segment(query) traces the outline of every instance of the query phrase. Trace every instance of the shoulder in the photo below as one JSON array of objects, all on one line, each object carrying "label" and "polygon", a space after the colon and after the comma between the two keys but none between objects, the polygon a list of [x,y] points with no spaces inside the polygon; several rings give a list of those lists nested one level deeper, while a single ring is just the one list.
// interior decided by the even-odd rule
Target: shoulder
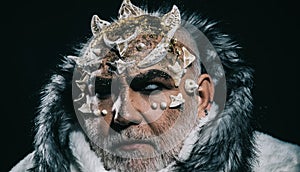
[{"label": "shoulder", "polygon": [[278,171],[299,172],[300,170],[300,146],[298,145],[283,141],[273,137],[267,134],[259,132],[256,132],[256,142],[257,156],[258,160],[257,163],[254,168],[254,171]]},{"label": "shoulder", "polygon": [[33,152],[29,154],[14,166],[10,171],[11,172],[23,172],[33,167],[33,158],[34,152]]}]

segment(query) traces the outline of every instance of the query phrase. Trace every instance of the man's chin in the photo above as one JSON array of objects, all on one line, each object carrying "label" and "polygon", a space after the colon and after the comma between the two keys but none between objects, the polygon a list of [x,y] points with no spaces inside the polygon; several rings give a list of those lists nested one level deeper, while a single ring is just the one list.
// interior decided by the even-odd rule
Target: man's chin
[{"label": "man's chin", "polygon": [[120,151],[119,153],[123,152],[123,156],[118,156],[115,154],[111,154],[111,152],[109,152],[102,150],[100,155],[103,162],[104,166],[107,170],[126,171],[130,171],[134,172],[136,171],[140,172],[149,171],[157,171],[164,168],[169,164],[175,160],[175,158],[178,154],[180,149],[179,148],[179,147],[168,152],[162,153],[155,156],[152,155],[149,159],[149,155],[145,154],[145,150]]},{"label": "man's chin", "polygon": [[160,153],[159,152],[156,145],[150,142],[123,142],[125,143],[115,145],[113,146],[109,149],[107,151],[116,156],[124,158],[139,159],[143,159],[152,158],[158,156],[159,156]]},{"label": "man's chin", "polygon": [[165,167],[171,162],[172,158],[168,157],[163,157],[165,158],[160,157],[146,158],[124,158],[113,156],[108,158],[106,155],[106,159],[103,159],[104,167],[109,170],[124,171],[141,172],[152,171],[156,171],[164,168]]}]

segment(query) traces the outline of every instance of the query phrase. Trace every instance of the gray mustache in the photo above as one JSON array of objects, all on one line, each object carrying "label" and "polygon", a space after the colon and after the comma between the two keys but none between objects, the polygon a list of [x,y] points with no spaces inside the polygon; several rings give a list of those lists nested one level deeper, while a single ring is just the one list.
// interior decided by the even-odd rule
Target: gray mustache
[{"label": "gray mustache", "polygon": [[126,129],[128,130],[124,130],[118,133],[113,133],[115,134],[110,135],[106,138],[104,138],[103,143],[103,147],[107,149],[112,149],[115,147],[126,144],[135,143],[146,143],[151,145],[155,148],[158,149],[159,140],[156,136],[156,135],[150,132],[142,131],[138,131],[134,129]]}]

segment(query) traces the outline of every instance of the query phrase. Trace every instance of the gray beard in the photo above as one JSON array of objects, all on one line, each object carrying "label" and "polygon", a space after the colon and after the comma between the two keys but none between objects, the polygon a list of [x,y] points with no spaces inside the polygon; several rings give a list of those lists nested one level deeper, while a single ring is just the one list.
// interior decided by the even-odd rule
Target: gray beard
[{"label": "gray beard", "polygon": [[[94,151],[98,157],[101,157],[104,166],[106,170],[114,170],[118,172],[129,172],[127,171],[134,172],[141,172],[156,171],[166,167],[170,163],[175,160],[180,151],[181,147],[181,145],[174,148],[169,151],[156,156],[157,157],[145,158],[125,158],[117,156],[100,148],[96,145],[92,143],[91,146]],[[142,152],[140,152],[136,154],[142,154]]]},{"label": "gray beard", "polygon": [[[177,159],[183,144],[183,142],[187,136],[196,125],[197,123],[197,109],[194,101],[189,104],[185,104],[185,108],[191,110],[183,114],[183,108],[180,109],[181,113],[176,121],[179,125],[177,127],[173,127],[171,132],[163,136],[158,139],[154,139],[146,137],[144,138],[134,138],[143,140],[147,139],[154,143],[159,148],[163,147],[169,149],[162,149],[153,153],[150,155],[145,155],[145,153],[140,151],[121,152],[122,157],[118,154],[113,153],[105,148],[107,144],[111,144],[112,140],[117,141],[119,137],[114,138],[113,136],[107,140],[103,141],[103,145],[100,145],[92,141],[101,139],[95,129],[94,125],[90,125],[90,124],[95,122],[90,121],[88,126],[90,127],[86,131],[90,137],[91,141],[90,140],[91,147],[98,157],[100,157],[103,163],[104,167],[108,170],[115,170],[119,172],[128,171],[136,172],[151,171],[156,171],[164,168]],[[126,131],[122,134],[126,135],[131,134],[130,130]]]}]

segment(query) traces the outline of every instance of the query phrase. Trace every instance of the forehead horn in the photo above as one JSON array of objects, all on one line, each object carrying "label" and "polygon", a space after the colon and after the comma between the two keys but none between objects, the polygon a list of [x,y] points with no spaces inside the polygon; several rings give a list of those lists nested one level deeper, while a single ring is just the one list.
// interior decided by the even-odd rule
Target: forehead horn
[{"label": "forehead horn", "polygon": [[173,28],[178,28],[180,26],[181,22],[181,15],[179,10],[177,6],[175,5],[173,5],[173,7],[171,11],[166,14],[162,17],[162,20],[166,27],[167,26]]},{"label": "forehead horn", "polygon": [[102,29],[107,26],[111,24],[110,23],[104,20],[102,20],[96,15],[95,14],[92,18],[91,23],[91,30],[94,36],[101,32]]},{"label": "forehead horn", "polygon": [[130,0],[124,0],[119,10],[119,14],[118,19],[123,19],[127,18],[131,16],[138,16],[143,15],[145,14],[143,10],[136,6],[132,4]]}]

